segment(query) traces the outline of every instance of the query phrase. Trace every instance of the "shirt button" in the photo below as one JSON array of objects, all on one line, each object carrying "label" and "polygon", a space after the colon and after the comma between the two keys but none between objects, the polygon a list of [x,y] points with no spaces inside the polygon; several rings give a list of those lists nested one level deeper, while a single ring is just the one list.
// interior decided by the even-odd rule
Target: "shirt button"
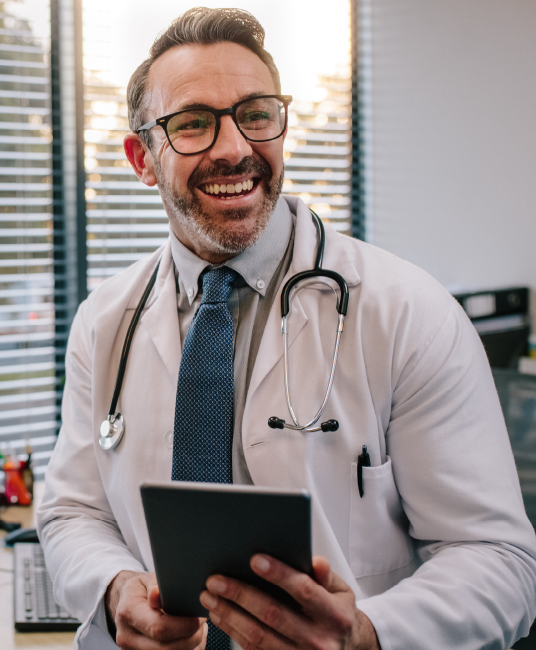
[{"label": "shirt button", "polygon": [[187,292],[187,296],[191,299],[194,293],[193,289],[191,287]]},{"label": "shirt button", "polygon": [[262,279],[258,279],[256,285],[258,289],[263,289],[265,287],[265,283]]},{"label": "shirt button", "polygon": [[167,448],[169,449],[173,449],[174,433],[170,430],[168,430],[164,435],[165,443]]}]

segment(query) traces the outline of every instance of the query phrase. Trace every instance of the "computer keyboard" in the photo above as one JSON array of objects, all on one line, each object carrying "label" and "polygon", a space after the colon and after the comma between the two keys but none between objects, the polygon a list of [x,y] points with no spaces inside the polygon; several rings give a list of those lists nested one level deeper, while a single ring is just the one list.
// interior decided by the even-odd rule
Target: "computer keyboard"
[{"label": "computer keyboard", "polygon": [[37,631],[75,631],[79,626],[81,622],[74,618],[63,608],[56,604],[53,596],[52,583],[44,562],[43,552],[40,544],[30,543],[16,543],[14,547],[14,607],[15,629],[22,632]]}]

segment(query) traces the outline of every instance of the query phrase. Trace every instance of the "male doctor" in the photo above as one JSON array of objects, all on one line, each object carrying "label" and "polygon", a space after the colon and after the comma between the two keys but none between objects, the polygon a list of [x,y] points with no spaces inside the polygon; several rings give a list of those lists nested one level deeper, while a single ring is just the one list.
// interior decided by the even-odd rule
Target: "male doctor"
[{"label": "male doctor", "polygon": [[[536,612],[536,546],[534,532],[525,515],[514,463],[486,356],[474,329],[452,297],[423,271],[383,251],[326,228],[324,266],[343,275],[351,293],[333,389],[324,417],[339,420],[339,431],[308,433],[268,428],[269,416],[288,417],[284,391],[279,299],[282,286],[291,275],[312,268],[318,241],[309,210],[299,199],[280,196],[288,97],[281,96],[278,72],[263,45],[263,28],[246,11],[196,8],[183,15],[155,42],[149,59],[136,70],[127,89],[131,132],[125,139],[125,152],[141,182],[158,188],[171,225],[169,239],[160,250],[99,286],[79,308],[69,342],[62,428],[48,471],[45,497],[39,513],[39,531],[58,602],[83,621],[76,642],[78,648],[203,649],[230,648],[230,638],[244,649],[500,650],[527,633]],[[200,598],[210,613],[210,620],[173,617],[162,612],[139,492],[140,481],[205,480],[308,489],[313,499],[314,580],[266,556],[252,557],[252,569],[291,593],[303,607],[293,612],[252,588],[221,576],[212,576]],[[289,328],[293,396],[299,420],[312,416],[322,399],[331,361],[337,317],[331,284],[323,279],[300,291],[293,299]],[[99,426],[107,414],[125,334],[135,308],[159,260],[157,279],[134,337],[118,408],[125,418],[126,434],[116,449],[105,451],[99,446]],[[359,494],[356,477],[357,458],[366,444],[372,461],[363,471],[364,495]]]}]

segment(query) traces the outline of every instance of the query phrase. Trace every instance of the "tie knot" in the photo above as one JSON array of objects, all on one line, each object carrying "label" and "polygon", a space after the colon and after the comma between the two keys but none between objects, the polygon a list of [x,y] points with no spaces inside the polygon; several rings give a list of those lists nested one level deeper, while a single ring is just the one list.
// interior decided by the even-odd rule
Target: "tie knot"
[{"label": "tie knot", "polygon": [[210,270],[203,275],[203,292],[201,304],[214,303],[226,303],[228,299],[237,276],[237,274],[233,269],[223,266],[218,268]]}]

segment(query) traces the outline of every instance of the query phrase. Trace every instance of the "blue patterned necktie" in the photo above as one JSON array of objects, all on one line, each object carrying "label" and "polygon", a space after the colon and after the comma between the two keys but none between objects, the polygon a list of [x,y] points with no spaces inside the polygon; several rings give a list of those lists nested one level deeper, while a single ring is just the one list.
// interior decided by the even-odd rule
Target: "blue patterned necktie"
[{"label": "blue patterned necktie", "polygon": [[[237,273],[227,267],[220,267],[206,273],[203,277],[203,293],[200,306],[188,330],[183,350],[179,374],[176,402],[173,453],[172,480],[232,483],[233,396],[234,392],[233,347],[233,320],[227,304]],[[230,638],[209,620],[209,631],[206,650],[230,650]]]}]

